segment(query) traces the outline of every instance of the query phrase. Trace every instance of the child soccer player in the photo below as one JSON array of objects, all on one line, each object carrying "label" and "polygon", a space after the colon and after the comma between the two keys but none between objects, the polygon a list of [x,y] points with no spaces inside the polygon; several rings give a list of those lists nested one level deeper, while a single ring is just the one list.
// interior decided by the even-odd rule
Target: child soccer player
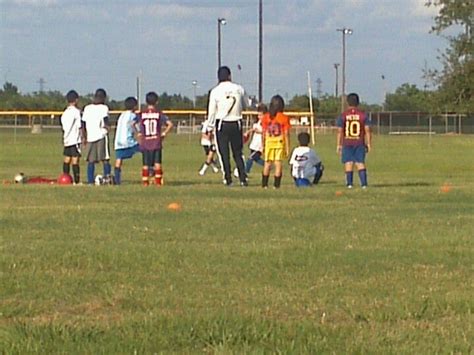
[{"label": "child soccer player", "polygon": [[105,89],[97,89],[95,93],[93,103],[88,105],[84,109],[82,118],[83,126],[83,134],[87,143],[87,148],[86,159],[88,163],[87,172],[88,184],[94,184],[95,176],[95,164],[101,161],[103,164],[103,173],[105,179],[110,179],[111,169],[110,161],[109,140],[108,134],[109,130],[109,108],[105,103],[107,96]]},{"label": "child soccer player", "polygon": [[287,158],[289,154],[289,131],[291,127],[288,116],[283,113],[284,109],[284,100],[279,94],[272,97],[269,107],[269,112],[265,114],[262,120],[262,125],[264,141],[263,146],[264,158],[265,162],[262,177],[262,188],[268,188],[268,185],[270,170],[273,164],[275,166],[274,179],[274,188],[279,188],[281,184],[282,172],[282,160]]},{"label": "child soccer player", "polygon": [[137,108],[138,101],[133,97],[129,97],[125,99],[124,103],[126,111],[119,116],[116,129],[114,146],[116,158],[114,172],[115,183],[119,185],[121,184],[121,175],[123,160],[132,158],[134,154],[139,151],[138,143],[134,136],[137,132],[136,124],[138,123],[138,117],[134,112]]},{"label": "child soccer player", "polygon": [[81,129],[81,115],[80,111],[77,107],[79,96],[75,90],[71,90],[66,94],[66,99],[68,103],[68,106],[63,113],[60,120],[62,125],[64,150],[63,151],[64,158],[63,163],[63,173],[70,175],[70,166],[72,165],[74,185],[80,183],[80,169],[79,162],[81,155],[80,145],[82,140]]},{"label": "child soccer player", "polygon": [[259,104],[257,108],[257,121],[253,124],[252,128],[245,133],[245,136],[253,135],[252,136],[249,146],[250,154],[245,164],[246,173],[249,174],[254,161],[255,162],[260,165],[264,166],[264,161],[261,157],[263,148],[262,129],[262,125],[261,120],[268,110],[265,104]]},{"label": "child soccer player", "polygon": [[336,123],[338,128],[337,137],[337,153],[341,155],[341,159],[344,166],[346,178],[346,185],[349,189],[353,187],[353,171],[354,163],[357,168],[362,189],[367,188],[367,174],[365,162],[366,153],[371,151],[371,121],[367,114],[359,109],[359,97],[356,93],[352,93],[347,96],[348,109],[341,114]]},{"label": "child soccer player", "polygon": [[[166,115],[157,109],[158,95],[154,92],[149,92],[146,96],[146,102],[147,106],[145,110],[139,114],[139,124],[140,130],[138,134],[139,145],[143,155],[142,180],[143,185],[149,186],[149,175],[153,167],[155,176],[155,184],[160,187],[163,181],[162,160],[162,141],[171,130],[173,125]],[[165,126],[164,132],[161,131],[163,126]]]},{"label": "child soccer player", "polygon": [[205,120],[202,125],[201,134],[201,144],[204,150],[206,157],[206,159],[201,168],[199,172],[199,175],[203,176],[210,165],[215,173],[219,173],[219,169],[214,159],[215,154],[216,152],[216,148],[214,142],[214,138],[213,129],[208,125],[209,121]]},{"label": "child soccer player", "polygon": [[292,173],[293,178],[297,187],[310,186],[313,184],[317,184],[323,175],[324,167],[322,164],[321,160],[314,150],[308,146],[310,141],[310,135],[305,132],[298,134],[299,146],[294,149],[291,156],[289,164],[291,165]]}]

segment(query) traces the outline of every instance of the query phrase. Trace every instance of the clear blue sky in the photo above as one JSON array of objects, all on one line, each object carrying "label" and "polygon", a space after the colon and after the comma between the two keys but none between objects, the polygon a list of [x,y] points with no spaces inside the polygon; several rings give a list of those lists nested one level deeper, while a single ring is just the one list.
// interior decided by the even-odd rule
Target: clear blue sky
[{"label": "clear blue sky", "polygon": [[[0,81],[14,82],[23,93],[39,91],[39,78],[45,78],[45,90],[59,90],[63,92],[73,88],[84,94],[92,92],[98,87],[104,87],[112,98],[119,100],[136,93],[136,76],[143,73],[143,91],[152,90],[160,92],[177,93],[193,97],[192,80],[198,81],[197,94],[203,94],[214,85],[217,62],[217,17],[225,17],[228,22],[222,29],[222,62],[231,68],[235,81],[242,83],[250,94],[257,94],[258,62],[258,0],[0,0]],[[353,35],[347,37],[347,91],[357,91],[365,102],[381,103],[385,86],[390,92],[406,81],[423,87],[422,71],[424,67],[439,67],[438,50],[446,47],[447,41],[429,32],[437,9],[424,7],[424,0],[264,0],[264,96],[266,100],[276,92],[288,97],[307,92],[307,71],[311,72],[314,93],[317,77],[322,80],[321,88],[323,92],[334,93],[335,79],[334,63],[341,63],[342,35],[335,30],[345,26],[353,29]]]}]

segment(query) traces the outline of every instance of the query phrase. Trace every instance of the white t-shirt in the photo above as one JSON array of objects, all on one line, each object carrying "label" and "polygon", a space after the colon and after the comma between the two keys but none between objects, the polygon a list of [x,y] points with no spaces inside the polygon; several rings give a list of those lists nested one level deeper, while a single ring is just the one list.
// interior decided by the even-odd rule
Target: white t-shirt
[{"label": "white t-shirt", "polygon": [[77,107],[73,106],[68,106],[63,113],[60,119],[63,131],[63,142],[65,147],[76,145],[81,143],[81,115],[80,111]]},{"label": "white t-shirt", "polygon": [[249,145],[249,149],[254,150],[252,151],[257,151],[261,152],[263,149],[262,135],[263,131],[260,121],[253,124],[253,134],[252,139]]},{"label": "white t-shirt", "polygon": [[125,111],[120,115],[118,119],[117,124],[115,135],[114,148],[115,150],[120,149],[124,149],[133,147],[137,145],[138,143],[134,136],[134,132],[136,132],[135,125],[138,121],[137,115],[131,111]]},{"label": "white t-shirt", "polygon": [[210,146],[213,144],[209,138],[209,133],[213,131],[214,130],[210,127],[209,126],[209,122],[210,121],[206,120],[202,123],[201,136],[201,145],[204,146]]},{"label": "white t-shirt", "polygon": [[109,108],[104,104],[88,104],[84,109],[82,117],[82,121],[85,122],[85,126],[87,133],[87,142],[95,142],[107,136],[108,132],[105,122],[108,118],[109,114]]},{"label": "white t-shirt", "polygon": [[301,146],[295,148],[292,153],[290,160],[290,164],[292,167],[292,176],[295,178],[304,178],[309,180],[313,178],[316,173],[315,165],[321,162],[321,160],[314,150],[306,146]]},{"label": "white t-shirt", "polygon": [[209,124],[211,127],[215,127],[215,121],[220,120],[229,122],[241,120],[242,118],[242,111],[245,107],[246,104],[245,99],[245,91],[241,85],[228,81],[223,81],[211,90],[209,98],[208,115]]}]

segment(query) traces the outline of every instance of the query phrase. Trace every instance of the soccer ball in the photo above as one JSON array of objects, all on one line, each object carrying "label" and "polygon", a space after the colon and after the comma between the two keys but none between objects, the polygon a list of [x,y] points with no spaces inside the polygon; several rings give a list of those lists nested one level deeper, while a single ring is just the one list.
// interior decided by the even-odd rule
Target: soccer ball
[{"label": "soccer ball", "polygon": [[73,183],[73,179],[72,179],[71,175],[64,173],[58,177],[57,182],[60,185],[69,185]]},{"label": "soccer ball", "polygon": [[25,183],[26,181],[26,179],[23,173],[19,173],[15,175],[14,180],[15,183]]},{"label": "soccer ball", "polygon": [[104,179],[102,175],[98,174],[97,176],[96,174],[95,181],[95,185],[103,185],[104,181]]}]

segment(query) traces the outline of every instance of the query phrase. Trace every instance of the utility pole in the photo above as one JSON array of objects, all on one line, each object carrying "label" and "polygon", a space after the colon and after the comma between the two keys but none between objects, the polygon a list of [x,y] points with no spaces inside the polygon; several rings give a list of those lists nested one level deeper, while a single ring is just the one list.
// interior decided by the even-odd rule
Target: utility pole
[{"label": "utility pole", "polygon": [[39,92],[42,93],[44,92],[44,86],[46,83],[45,79],[41,77],[37,82],[39,85]]},{"label": "utility pole", "polygon": [[336,74],[335,79],[335,97],[337,98],[339,94],[338,89],[339,75],[339,71],[338,69],[340,65],[339,63],[334,63],[335,73]]},{"label": "utility pole", "polygon": [[317,86],[316,91],[316,95],[318,99],[321,97],[322,93],[322,80],[319,78],[317,78],[316,82]]}]

